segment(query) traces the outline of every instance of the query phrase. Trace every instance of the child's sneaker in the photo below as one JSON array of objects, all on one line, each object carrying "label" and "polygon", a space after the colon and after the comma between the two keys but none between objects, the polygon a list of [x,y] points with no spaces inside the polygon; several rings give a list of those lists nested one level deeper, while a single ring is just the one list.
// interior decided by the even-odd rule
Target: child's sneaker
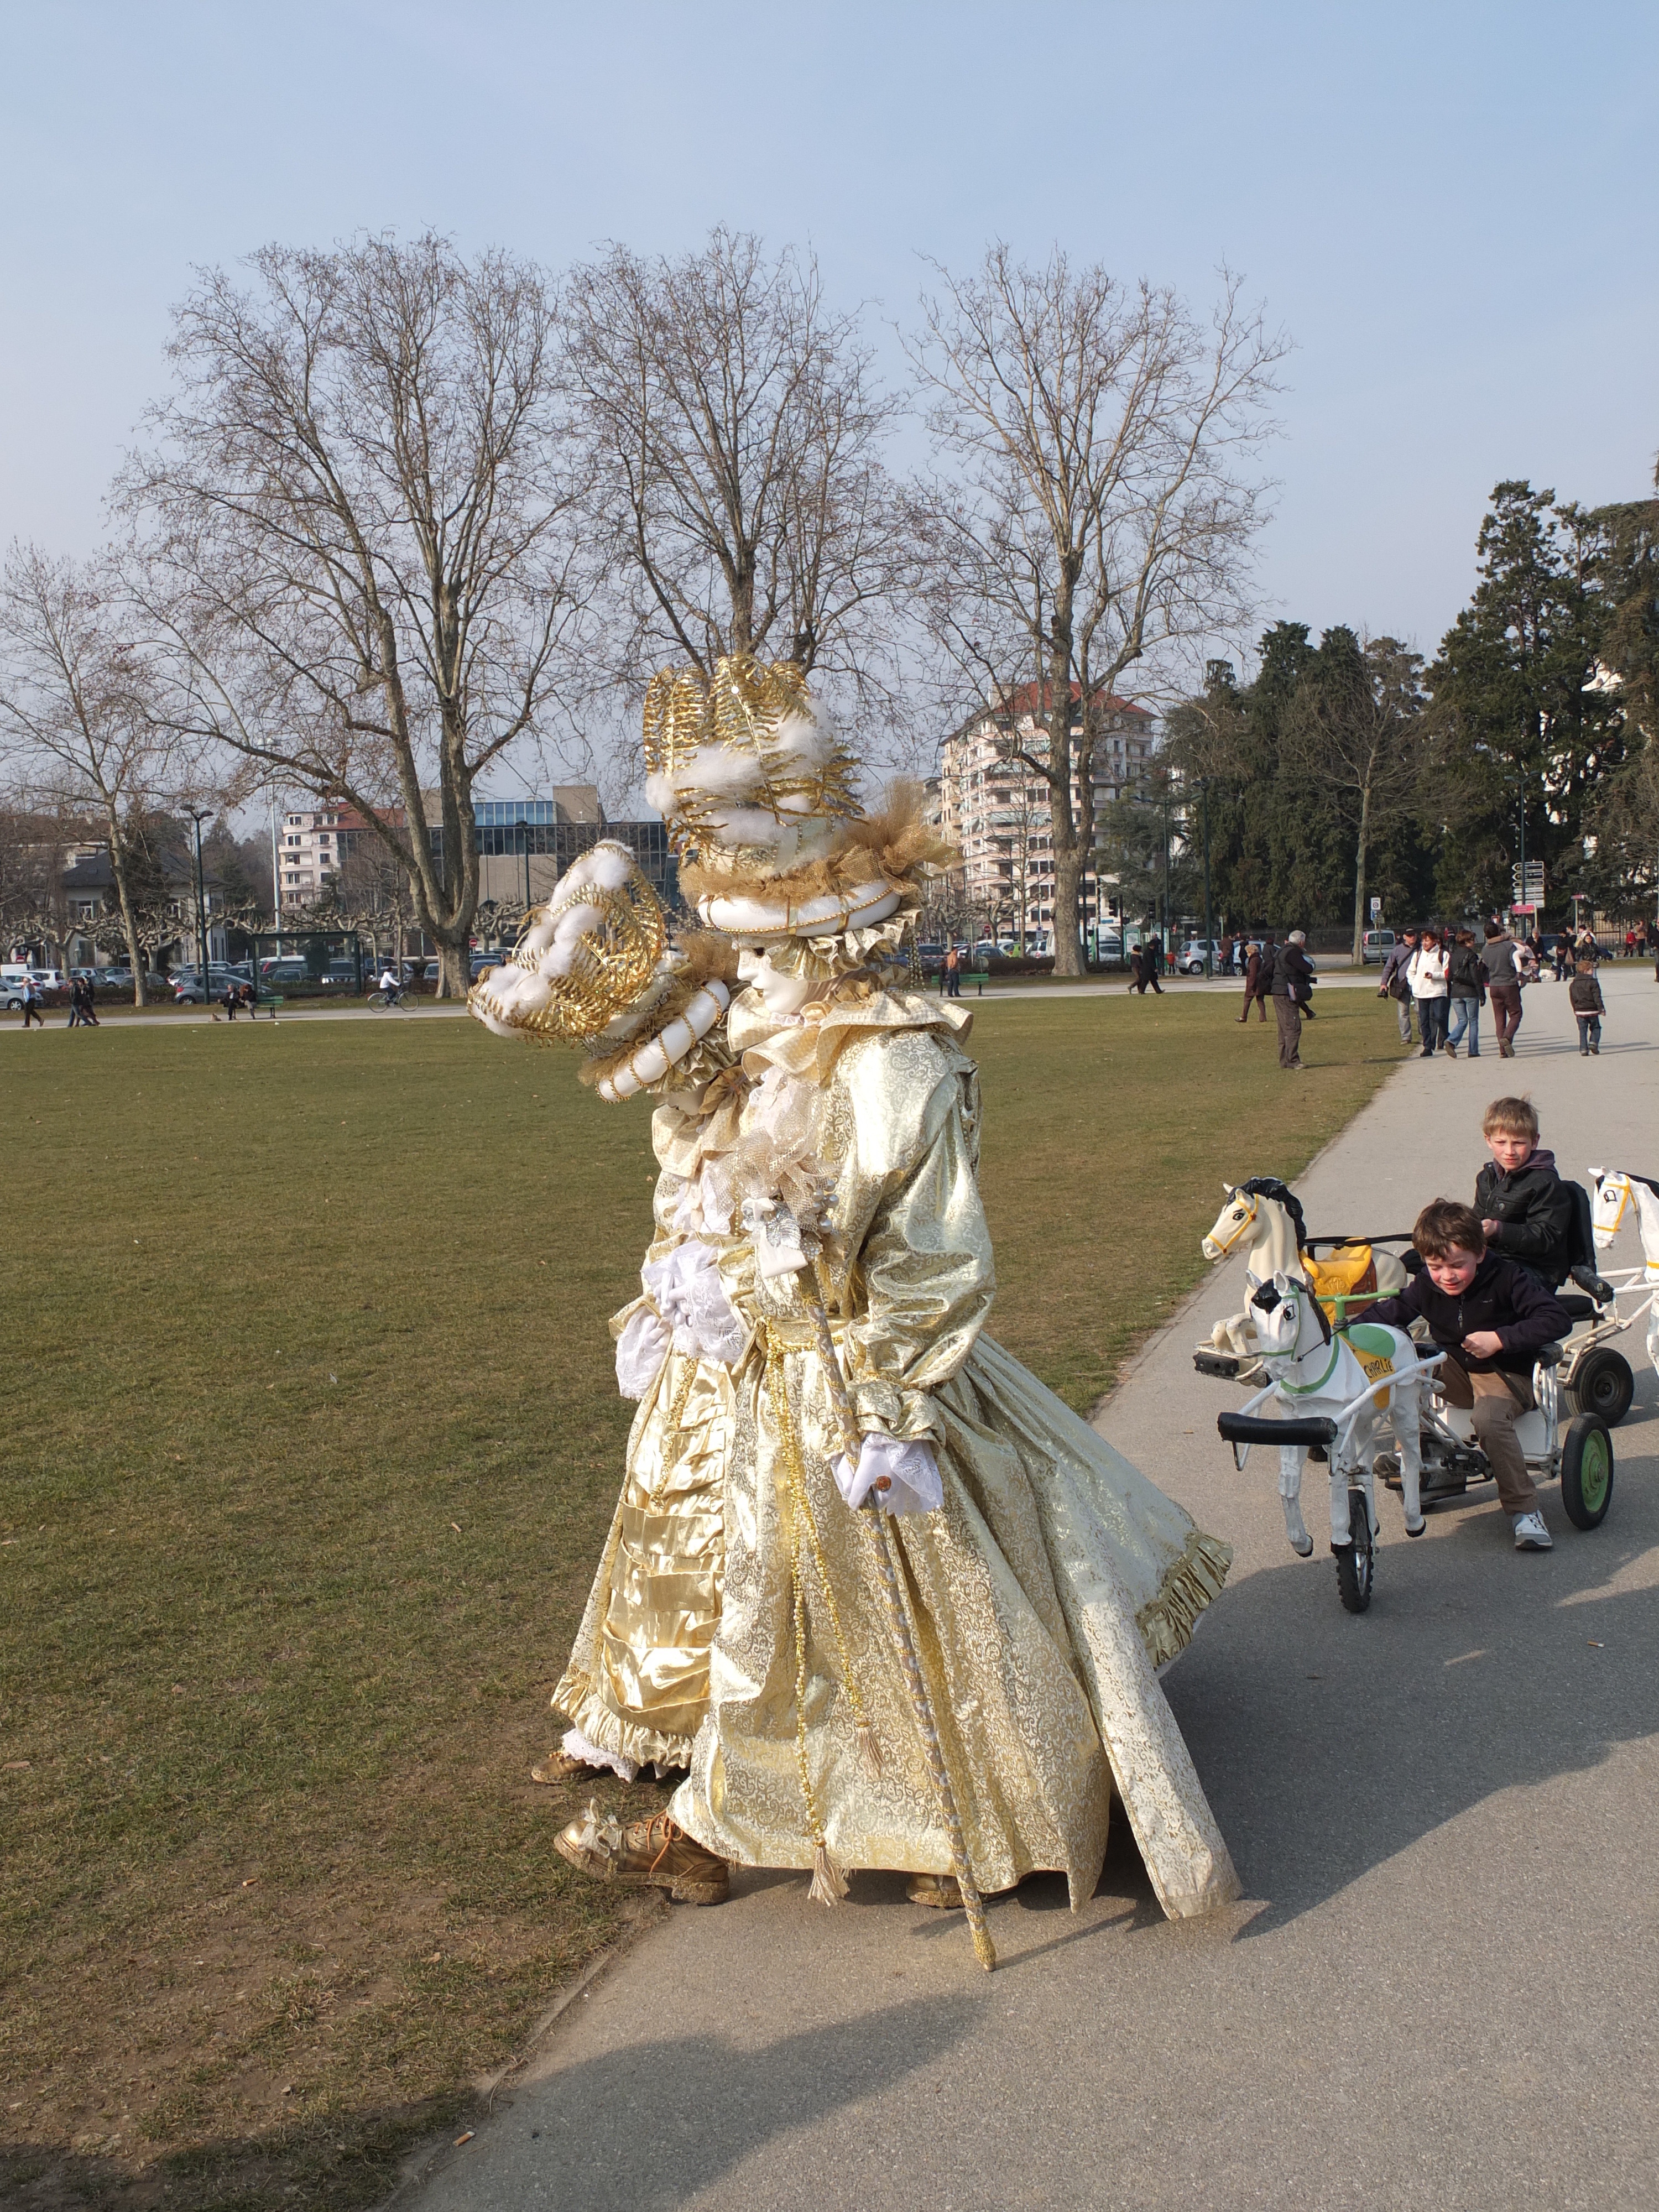
[{"label": "child's sneaker", "polygon": [[1547,1550],[1553,1547],[1553,1540],[1540,1512],[1535,1510],[1515,1518],[1513,1525],[1514,1540],[1516,1549]]}]

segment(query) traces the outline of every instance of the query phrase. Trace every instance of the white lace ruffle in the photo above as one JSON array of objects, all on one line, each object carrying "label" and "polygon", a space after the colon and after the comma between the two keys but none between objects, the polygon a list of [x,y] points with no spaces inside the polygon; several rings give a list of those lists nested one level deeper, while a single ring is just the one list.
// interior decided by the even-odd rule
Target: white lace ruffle
[{"label": "white lace ruffle", "polygon": [[931,1446],[921,1441],[903,1441],[876,1431],[864,1435],[856,1469],[843,1454],[833,1464],[833,1474],[844,1498],[855,1509],[862,1505],[880,1478],[887,1477],[890,1487],[875,1493],[879,1509],[896,1514],[933,1511],[943,1504],[942,1481]]},{"label": "white lace ruffle", "polygon": [[625,1399],[643,1398],[671,1350],[730,1365],[740,1358],[750,1334],[727,1298],[713,1250],[695,1239],[643,1268],[642,1278],[651,1304],[639,1308],[628,1320],[617,1341],[616,1362],[619,1390]]},{"label": "white lace ruffle", "polygon": [[611,1752],[592,1744],[574,1726],[562,1738],[561,1747],[567,1755],[597,1769],[611,1771],[626,1783],[631,1784],[639,1773],[638,1763],[623,1754]]}]

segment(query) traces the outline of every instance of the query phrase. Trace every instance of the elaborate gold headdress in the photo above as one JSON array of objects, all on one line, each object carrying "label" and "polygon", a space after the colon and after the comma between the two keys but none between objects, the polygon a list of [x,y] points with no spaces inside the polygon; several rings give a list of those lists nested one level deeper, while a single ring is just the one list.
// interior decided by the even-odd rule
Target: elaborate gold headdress
[{"label": "elaborate gold headdress", "polygon": [[680,861],[680,885],[712,927],[744,939],[826,939],[866,932],[889,921],[913,896],[923,868],[953,858],[921,823],[919,791],[873,822],[864,817],[856,793],[857,765],[796,663],[762,664],[749,653],[721,657],[710,677],[696,668],[667,669],[653,678],[646,696],[643,731],[647,799],[661,811]]},{"label": "elaborate gold headdress", "polygon": [[507,963],[487,971],[469,993],[469,1010],[497,1036],[583,1046],[589,1054],[582,1077],[611,1101],[660,1084],[674,1070],[690,1077],[690,1057],[705,1041],[728,1006],[736,961],[730,945],[696,941],[684,947],[671,947],[663,906],[626,845],[605,839],[571,866],[549,903],[536,913]]}]

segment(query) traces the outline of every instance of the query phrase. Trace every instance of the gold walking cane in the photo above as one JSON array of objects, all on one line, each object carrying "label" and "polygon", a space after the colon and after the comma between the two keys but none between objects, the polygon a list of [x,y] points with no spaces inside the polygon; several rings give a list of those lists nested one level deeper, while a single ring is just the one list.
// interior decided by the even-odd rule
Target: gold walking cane
[{"label": "gold walking cane", "polygon": [[[977,1960],[987,1972],[995,1969],[996,1956],[981,1899],[970,1871],[959,1813],[900,1587],[897,1550],[888,1516],[878,1504],[872,1508],[878,1585],[933,1790],[946,1833],[954,1875],[961,1893]],[[805,1243],[817,1249],[817,1237],[780,1200],[767,1208],[763,1222],[751,1204],[744,1207],[745,1226],[762,1232],[770,1244],[801,1248],[805,1263],[778,1269],[795,1273],[800,1297],[811,1319],[843,1448],[851,1465],[856,1468],[863,1443],[857,1417],[836,1349],[812,1257],[804,1251]]]}]

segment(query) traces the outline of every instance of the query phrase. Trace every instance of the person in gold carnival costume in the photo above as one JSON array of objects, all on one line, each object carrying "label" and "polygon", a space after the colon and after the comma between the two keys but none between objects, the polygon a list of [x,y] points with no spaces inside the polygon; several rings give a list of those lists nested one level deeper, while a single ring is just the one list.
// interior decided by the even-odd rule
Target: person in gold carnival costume
[{"label": "person in gold carnival costume", "polygon": [[646,1257],[643,1294],[612,1325],[619,1339],[618,1384],[624,1395],[641,1401],[627,1453],[626,1477],[600,1565],[553,1707],[568,1718],[561,1745],[531,1771],[543,1784],[608,1768],[627,1780],[653,1764],[660,1774],[689,1767],[691,1745],[708,1705],[708,1653],[720,1601],[725,1457],[730,1443],[721,1360],[743,1347],[703,1247],[660,1216],[661,1189],[735,1144],[743,1081],[723,1043],[736,962],[731,940],[707,932],[670,948],[663,909],[627,848],[604,840],[562,878],[547,907],[532,917],[511,963],[486,973],[470,994],[470,1009],[493,1033],[586,1048],[580,1073],[608,1103],[653,1095],[653,1139],[665,1173],[660,1187],[658,1232]]},{"label": "person in gold carnival costume", "polygon": [[[742,948],[722,1055],[695,1103],[658,1109],[656,1229],[641,1301],[617,1319],[624,1382],[653,1366],[629,1443],[629,1482],[674,1519],[672,1481],[695,1459],[720,1545],[702,1702],[688,1698],[672,1743],[690,1767],[666,1814],[623,1831],[593,1805],[557,1839],[567,1858],[601,1877],[653,1881],[708,1902],[724,1894],[731,1863],[813,1870],[813,1893],[834,1900],[859,1867],[908,1871],[917,1901],[969,1905],[1039,1869],[1064,1872],[1076,1908],[1097,1883],[1115,1784],[1161,1905],[1176,1917],[1208,1911],[1238,1892],[1229,1856],[1157,1678],[1223,1584],[1231,1556],[985,1334],[995,1278],[976,1179],[979,1098],[964,1009],[908,988],[896,958],[918,912],[926,869],[945,858],[918,819],[915,795],[875,819],[859,812],[851,762],[795,667],[732,656],[713,672],[670,672],[647,695],[647,790],[682,856],[681,883],[708,925]],[[594,1744],[636,1689],[605,1650],[664,1650],[665,1611],[647,1577],[618,1571],[615,1534],[556,1701]],[[652,1609],[657,1641],[629,1633],[632,1607]]]}]

